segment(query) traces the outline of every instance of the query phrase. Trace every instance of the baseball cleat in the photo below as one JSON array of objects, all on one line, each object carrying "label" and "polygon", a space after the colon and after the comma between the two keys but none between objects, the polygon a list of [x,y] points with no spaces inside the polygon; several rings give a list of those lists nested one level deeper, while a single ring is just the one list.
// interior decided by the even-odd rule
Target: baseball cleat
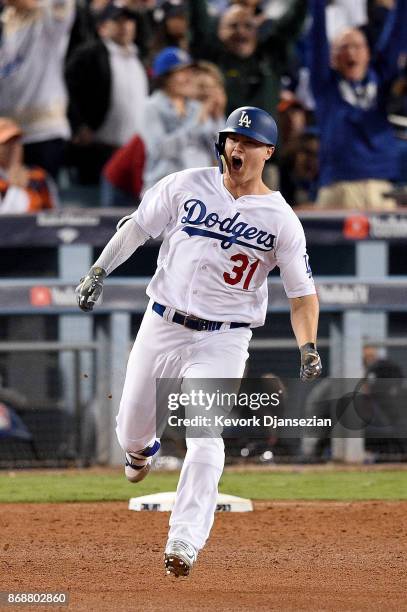
[{"label": "baseball cleat", "polygon": [[197,557],[197,551],[192,545],[182,540],[170,540],[167,544],[165,551],[164,558],[165,569],[167,575],[173,575],[176,577],[188,577],[193,565],[196,561]]},{"label": "baseball cleat", "polygon": [[149,472],[151,468],[153,456],[157,453],[160,448],[160,443],[157,439],[153,444],[137,452],[126,453],[125,474],[128,480],[133,483],[139,482],[145,478]]}]

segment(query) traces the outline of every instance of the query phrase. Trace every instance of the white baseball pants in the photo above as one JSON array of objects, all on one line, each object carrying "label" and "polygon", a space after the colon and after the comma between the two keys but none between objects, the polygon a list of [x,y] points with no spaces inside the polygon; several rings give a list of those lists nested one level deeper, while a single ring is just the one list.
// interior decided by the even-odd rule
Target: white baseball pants
[{"label": "white baseball pants", "polygon": [[[117,422],[117,436],[122,449],[127,452],[137,452],[153,442],[156,437],[156,379],[163,378],[179,379],[182,391],[182,380],[188,379],[223,378],[242,378],[248,354],[248,346],[252,333],[249,328],[228,329],[220,331],[194,331],[175,323],[169,322],[153,311],[150,304],[145,314],[129,358]],[[224,467],[224,443],[221,437],[205,438],[186,438],[187,451],[181,472],[173,511],[170,518],[169,539],[182,539],[190,543],[198,550],[204,546],[213,523],[217,497],[218,483]]]}]

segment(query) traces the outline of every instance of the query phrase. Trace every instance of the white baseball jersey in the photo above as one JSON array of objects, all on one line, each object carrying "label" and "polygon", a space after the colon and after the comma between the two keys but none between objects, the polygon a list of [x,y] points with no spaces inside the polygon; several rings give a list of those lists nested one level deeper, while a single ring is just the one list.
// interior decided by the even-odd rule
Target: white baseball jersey
[{"label": "white baseball jersey", "polygon": [[147,289],[148,296],[163,305],[206,319],[227,322],[246,322],[252,327],[263,325],[266,316],[268,293],[267,276],[275,266],[279,266],[286,293],[289,298],[315,294],[315,288],[309,265],[303,228],[297,216],[278,191],[263,195],[247,195],[235,199],[225,187],[218,167],[190,169],[169,175],[147,191],[138,209],[132,216],[143,230],[152,237],[158,237],[165,229],[165,236],[159,253],[157,270]]}]

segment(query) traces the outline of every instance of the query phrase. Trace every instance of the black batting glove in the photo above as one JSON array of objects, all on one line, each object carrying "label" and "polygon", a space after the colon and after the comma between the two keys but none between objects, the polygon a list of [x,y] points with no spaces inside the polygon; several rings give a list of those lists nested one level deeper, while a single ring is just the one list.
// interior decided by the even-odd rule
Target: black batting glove
[{"label": "black batting glove", "polygon": [[303,382],[312,380],[319,377],[322,371],[322,365],[320,357],[315,345],[316,344],[309,342],[300,347],[301,359],[300,378]]},{"label": "black batting glove", "polygon": [[86,312],[92,311],[96,302],[102,293],[103,289],[103,282],[107,272],[103,268],[97,267],[92,267],[89,271],[87,275],[80,280],[80,284],[76,287],[75,291],[79,308]]}]

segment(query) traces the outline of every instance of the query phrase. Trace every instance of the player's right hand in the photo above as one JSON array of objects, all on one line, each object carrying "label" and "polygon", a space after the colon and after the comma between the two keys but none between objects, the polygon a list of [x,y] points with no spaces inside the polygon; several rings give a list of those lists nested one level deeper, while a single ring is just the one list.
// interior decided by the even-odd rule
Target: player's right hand
[{"label": "player's right hand", "polygon": [[79,308],[84,311],[88,312],[93,310],[94,305],[102,293],[103,289],[103,282],[107,272],[103,268],[97,267],[92,267],[86,276],[81,279],[79,285],[76,287],[75,292]]}]

